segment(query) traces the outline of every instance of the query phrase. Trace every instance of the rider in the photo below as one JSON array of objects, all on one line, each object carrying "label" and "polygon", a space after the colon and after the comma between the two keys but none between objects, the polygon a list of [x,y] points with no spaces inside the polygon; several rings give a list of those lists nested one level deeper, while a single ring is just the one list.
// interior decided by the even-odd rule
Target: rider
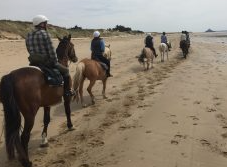
[{"label": "rider", "polygon": [[153,42],[153,38],[150,33],[148,33],[144,41],[145,45],[145,47],[146,47],[150,48],[153,52],[156,58],[158,55],[156,53]]},{"label": "rider", "polygon": [[186,33],[185,35],[186,31],[182,31],[182,33],[180,39],[180,48],[182,48],[183,41],[186,41]]},{"label": "rider", "polygon": [[163,32],[161,36],[161,43],[165,43],[168,47],[169,52],[170,51],[170,47],[168,43],[167,37],[165,32]]},{"label": "rider", "polygon": [[106,72],[106,76],[108,77],[112,77],[113,75],[110,74],[110,60],[109,60],[103,56],[105,49],[105,44],[103,39],[101,38],[100,37],[100,32],[98,31],[94,31],[93,36],[94,37],[92,41],[91,42],[91,49],[92,53],[91,54],[91,58],[94,60],[100,61],[104,63],[108,66],[108,68]]},{"label": "rider", "polygon": [[29,51],[29,56],[28,58],[31,66],[45,66],[51,68],[56,68],[59,70],[63,77],[64,81],[64,94],[67,96],[74,96],[75,92],[71,90],[70,85],[70,78],[69,69],[59,63],[56,54],[50,35],[47,31],[47,23],[48,19],[46,16],[42,15],[38,15],[33,18],[33,22],[34,30],[31,32],[27,34],[26,41],[26,45],[28,53]]},{"label": "rider", "polygon": [[186,40],[189,46],[190,46],[190,41],[189,32],[185,31],[186,36]]}]

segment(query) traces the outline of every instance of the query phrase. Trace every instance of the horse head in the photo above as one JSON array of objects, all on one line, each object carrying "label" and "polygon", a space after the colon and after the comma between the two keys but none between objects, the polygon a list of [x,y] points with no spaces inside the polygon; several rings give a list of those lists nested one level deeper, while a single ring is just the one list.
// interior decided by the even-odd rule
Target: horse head
[{"label": "horse head", "polygon": [[58,46],[56,50],[57,56],[59,60],[59,62],[66,62],[62,64],[68,63],[68,61],[77,62],[78,60],[78,59],[75,52],[74,48],[74,44],[71,41],[71,35],[69,34],[68,36],[64,36],[62,40],[61,38],[57,36],[57,37],[59,41],[59,42]]}]

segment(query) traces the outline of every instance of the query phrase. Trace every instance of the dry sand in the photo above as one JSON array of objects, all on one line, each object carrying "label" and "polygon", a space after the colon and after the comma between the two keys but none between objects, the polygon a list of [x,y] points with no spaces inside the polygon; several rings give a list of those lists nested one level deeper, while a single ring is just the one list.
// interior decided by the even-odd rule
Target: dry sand
[{"label": "dry sand", "polygon": [[[192,45],[188,59],[183,59],[178,44],[180,34],[172,34],[168,37],[172,41],[173,48],[169,54],[169,61],[160,62],[160,55],[154,62],[154,69],[144,72],[142,67],[135,58],[142,50],[144,36],[105,38],[106,43],[110,44],[113,53],[112,70],[114,77],[109,79],[107,85],[107,93],[108,99],[102,99],[101,92],[101,82],[97,82],[94,88],[96,99],[95,105],[84,108],[74,102],[71,105],[73,122],[76,130],[68,132],[66,129],[63,105],[59,104],[52,108],[52,117],[49,129],[50,146],[46,148],[39,148],[40,138],[42,127],[42,108],[38,113],[29,146],[29,153],[35,167],[96,167],[100,166],[111,167],[225,167],[227,163],[227,147],[226,143],[227,133],[227,89],[227,57],[226,53],[227,47],[227,39],[220,37],[208,37],[204,34],[192,34]],[[23,40],[21,41],[0,41],[0,77],[14,69],[28,65],[26,48]],[[90,55],[90,39],[74,39],[77,56],[81,59]],[[20,167],[17,161],[9,163],[6,158],[3,135],[0,141],[0,167]],[[154,41],[156,49],[161,39],[156,36]],[[87,93],[84,89],[85,101],[91,103]],[[70,69],[72,76],[76,65],[71,64]],[[1,111],[0,120],[4,119]],[[0,124],[0,132],[3,130]],[[85,87],[89,84],[85,82]]]}]

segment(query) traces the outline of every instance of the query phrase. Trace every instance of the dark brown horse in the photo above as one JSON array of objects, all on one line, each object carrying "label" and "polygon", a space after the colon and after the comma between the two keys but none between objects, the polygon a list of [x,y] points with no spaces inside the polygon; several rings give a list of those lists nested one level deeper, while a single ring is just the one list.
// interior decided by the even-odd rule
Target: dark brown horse
[{"label": "dark brown horse", "polygon": [[186,60],[188,52],[190,44],[185,40],[181,41],[180,40],[180,45],[183,55],[183,56]]},{"label": "dark brown horse", "polygon": [[[35,67],[24,67],[10,72],[10,73],[2,77],[0,85],[0,99],[3,105],[5,122],[5,137],[6,149],[9,159],[15,158],[15,148],[17,151],[19,160],[24,167],[31,167],[32,163],[29,161],[28,150],[28,145],[30,138],[30,133],[33,127],[35,119],[37,112],[40,107],[44,107],[44,126],[42,136],[47,137],[47,128],[50,121],[50,106],[61,102],[63,94],[63,86],[55,87],[50,87],[46,82],[43,74],[39,68]],[[74,46],[71,42],[71,37],[63,37],[65,38],[60,40],[57,50],[57,54],[60,62],[67,66],[68,59],[74,62],[78,61],[75,53]],[[64,96],[64,101],[65,111],[67,118],[67,124],[68,128],[72,128],[71,117],[70,101],[70,97]],[[21,120],[20,111],[24,118],[24,128],[20,137]]]},{"label": "dark brown horse", "polygon": [[88,86],[87,90],[91,98],[92,105],[93,104],[95,104],[95,98],[92,92],[92,88],[97,80],[101,80],[103,84],[103,87],[102,92],[103,98],[106,98],[105,92],[106,86],[107,77],[106,76],[106,71],[101,65],[98,61],[93,60],[85,58],[86,59],[83,59],[78,63],[76,67],[76,71],[74,76],[74,80],[73,87],[76,92],[76,98],[77,102],[80,100],[83,107],[84,107],[88,106],[84,103],[83,94],[83,88],[84,80],[87,78],[90,82],[89,86]]}]

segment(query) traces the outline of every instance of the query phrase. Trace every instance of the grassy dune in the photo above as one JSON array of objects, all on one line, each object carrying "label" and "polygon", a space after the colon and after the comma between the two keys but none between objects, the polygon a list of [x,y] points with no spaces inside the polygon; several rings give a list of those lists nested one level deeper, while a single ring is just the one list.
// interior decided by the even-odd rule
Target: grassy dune
[{"label": "grassy dune", "polygon": [[[25,38],[27,33],[32,30],[33,27],[31,22],[18,21],[4,20],[0,20],[0,39],[18,39]],[[87,37],[91,37],[92,33],[93,33],[94,29],[84,29],[80,30],[74,29],[68,29],[66,28],[53,25],[48,25],[48,30],[52,36],[52,37],[56,37],[56,35],[60,36],[61,37],[65,35],[71,34],[73,38]],[[133,34],[137,34],[139,32],[135,31],[125,32],[111,31],[107,31],[104,29],[99,29],[99,30],[102,34],[102,36],[116,36]]]}]

